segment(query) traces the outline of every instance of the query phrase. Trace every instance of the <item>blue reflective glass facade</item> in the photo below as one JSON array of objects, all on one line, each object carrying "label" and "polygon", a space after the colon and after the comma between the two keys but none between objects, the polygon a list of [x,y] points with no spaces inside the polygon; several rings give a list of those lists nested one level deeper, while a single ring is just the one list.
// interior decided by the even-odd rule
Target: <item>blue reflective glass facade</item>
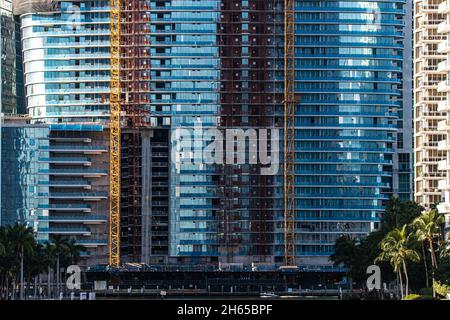
[{"label": "blue reflective glass facade", "polygon": [[396,122],[401,92],[398,88],[401,82],[403,49],[404,1],[296,1],[296,90],[301,98],[296,110],[296,141],[295,146],[296,168],[297,254],[299,263],[327,264],[336,238],[345,232],[358,239],[374,229],[388,197],[384,194],[391,188],[393,147],[396,137]]},{"label": "blue reflective glass facade", "polygon": [[[205,144],[201,136],[194,137],[194,129],[200,127],[205,130],[216,126],[219,105],[218,80],[220,73],[217,40],[217,22],[219,15],[219,1],[208,0],[204,1],[150,1],[151,23],[151,88],[152,113],[155,117],[159,116],[161,125],[170,125],[171,132],[175,137],[177,130],[189,130],[196,141],[193,147],[202,150]],[[213,199],[215,190],[213,180],[214,166],[181,161],[178,155],[172,150],[172,157],[179,160],[171,163],[170,172],[170,213],[169,218],[170,228],[169,255],[188,258],[203,256],[217,256],[217,222],[213,215],[215,203]]]},{"label": "blue reflective glass facade", "polygon": [[84,245],[87,249],[82,258],[90,258],[80,263],[97,264],[107,263],[107,254],[108,186],[108,136],[104,134],[102,125],[37,124],[31,125],[23,123],[8,123],[1,126],[2,143],[1,148],[1,206],[0,219],[1,225],[9,225],[17,223],[27,223],[35,229],[37,239],[40,243],[50,240],[53,235],[59,235],[76,240],[80,245]]},{"label": "blue reflective glass facade", "polygon": [[[48,187],[46,184],[49,180],[48,175],[41,175],[40,172],[44,170],[48,170],[49,165],[39,161],[40,157],[48,156],[48,151],[42,151],[48,146],[49,142],[48,138],[49,130],[47,126],[11,125],[1,125],[1,173],[0,175],[1,189],[0,225],[12,225],[16,223],[26,223],[33,227],[37,231],[39,226],[38,219],[39,206],[48,204],[48,199],[39,198],[38,194],[42,192],[48,192]],[[40,235],[40,240],[46,240],[48,235]]]},{"label": "blue reflective glass facade", "polygon": [[55,10],[40,14],[33,12],[33,8],[18,5],[15,9],[20,13],[25,86],[27,107],[33,123],[44,123],[49,127],[48,144],[39,147],[39,163],[46,166],[37,172],[38,178],[48,177],[44,180],[40,179],[41,190],[35,194],[36,199],[41,199],[37,208],[39,219],[37,234],[39,240],[51,239],[56,234],[75,241],[88,249],[83,254],[82,264],[94,265],[108,263],[109,165],[109,133],[102,124],[108,121],[109,109],[110,53],[109,32],[109,1],[59,1]]},{"label": "blue reflective glass facade", "polygon": [[0,111],[7,114],[22,112],[22,105],[17,104],[18,87],[17,82],[16,75],[21,72],[21,67],[16,59],[16,27],[14,17],[12,11],[12,4],[10,0],[0,0],[0,34],[2,55],[0,60],[1,94],[1,102]]}]

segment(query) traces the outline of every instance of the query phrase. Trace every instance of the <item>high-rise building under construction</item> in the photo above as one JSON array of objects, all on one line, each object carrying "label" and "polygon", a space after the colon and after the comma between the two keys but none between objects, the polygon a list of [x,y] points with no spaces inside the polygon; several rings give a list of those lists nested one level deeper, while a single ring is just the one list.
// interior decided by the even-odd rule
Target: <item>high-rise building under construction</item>
[{"label": "high-rise building under construction", "polygon": [[[400,121],[403,114],[410,114],[411,102],[403,96],[403,48],[411,35],[405,35],[404,14],[409,8],[404,1],[355,1],[205,0],[121,0],[119,33],[120,48],[121,121],[120,176],[120,245],[117,251],[123,262],[241,265],[285,265],[287,257],[286,241],[292,242],[292,264],[324,267],[332,265],[328,258],[338,235],[348,234],[357,239],[376,229],[386,200],[394,191],[396,142],[411,134],[409,121]],[[61,123],[59,130],[69,123],[96,122],[103,126],[102,135],[109,134],[110,86],[115,71],[110,1],[47,1],[47,12],[42,14],[43,6],[20,7],[28,111],[34,122]],[[227,145],[229,132],[251,136],[254,128],[260,143],[263,132],[269,153],[277,153],[269,160],[278,169],[266,174],[267,165],[249,158],[251,146],[232,146],[233,159],[244,153],[244,163],[212,163],[204,160],[204,151],[213,139],[210,128],[221,132]],[[60,148],[50,154],[49,181],[66,180],[63,175],[84,170],[73,163],[64,168],[56,168],[69,154],[71,140],[65,135],[52,139]],[[92,178],[92,174],[84,179],[85,184],[97,189],[94,201],[71,186],[66,193],[78,195],[77,204],[94,208],[92,200],[104,216],[108,206],[102,196],[107,188],[104,176]],[[104,239],[109,221],[93,228],[96,239]],[[80,215],[68,207],[49,213],[58,217]],[[107,162],[100,149],[93,164],[103,171]],[[286,121],[289,102],[293,105],[292,138]],[[293,189],[286,188],[289,167],[283,163],[292,163]],[[292,191],[293,206],[286,210],[286,192]],[[292,237],[286,237],[288,219],[292,219]],[[187,138],[190,149],[180,148],[180,142]],[[84,136],[79,143],[91,143],[94,139]],[[403,123],[402,135],[397,135],[398,123]],[[409,164],[413,156],[405,151],[406,157]],[[59,224],[53,224],[56,230],[64,230]],[[402,196],[409,198],[407,187]]]}]

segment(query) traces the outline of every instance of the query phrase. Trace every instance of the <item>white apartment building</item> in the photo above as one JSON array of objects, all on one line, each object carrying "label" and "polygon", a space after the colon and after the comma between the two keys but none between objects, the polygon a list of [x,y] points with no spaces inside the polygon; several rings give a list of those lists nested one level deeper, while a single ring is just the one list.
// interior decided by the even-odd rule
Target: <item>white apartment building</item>
[{"label": "white apartment building", "polygon": [[447,155],[447,148],[445,140],[448,124],[446,111],[450,107],[445,101],[447,94],[450,90],[450,84],[446,82],[446,76],[448,69],[445,60],[447,56],[446,51],[448,47],[445,41],[446,37],[444,31],[450,30],[450,22],[444,22],[444,13],[440,4],[441,0],[414,0],[414,126],[415,190],[415,201],[428,209],[432,206],[441,202],[442,194],[440,188],[446,175],[447,164],[443,165]]},{"label": "white apartment building", "polygon": [[450,111],[450,54],[450,0],[445,0],[440,3],[438,9],[438,13],[443,15],[443,21],[439,24],[438,31],[443,37],[443,39],[438,45],[438,53],[444,55],[444,60],[438,64],[438,70],[444,72],[444,79],[439,83],[438,88],[439,92],[444,94],[444,100],[439,102],[438,110],[444,114],[444,120],[441,120],[438,125],[438,131],[442,134],[443,138],[438,144],[438,150],[444,153],[444,158],[438,162],[438,169],[444,172],[443,178],[439,181],[438,186],[442,194],[442,201],[438,206],[438,210],[446,215],[446,227],[450,226]]}]

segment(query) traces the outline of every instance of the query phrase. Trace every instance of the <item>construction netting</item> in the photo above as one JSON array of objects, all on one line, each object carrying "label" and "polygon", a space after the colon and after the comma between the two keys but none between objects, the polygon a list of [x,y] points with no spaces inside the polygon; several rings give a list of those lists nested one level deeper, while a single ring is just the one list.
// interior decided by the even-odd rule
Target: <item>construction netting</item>
[{"label": "construction netting", "polygon": [[19,15],[29,13],[50,13],[58,10],[60,0],[13,0],[13,11],[15,15]]}]

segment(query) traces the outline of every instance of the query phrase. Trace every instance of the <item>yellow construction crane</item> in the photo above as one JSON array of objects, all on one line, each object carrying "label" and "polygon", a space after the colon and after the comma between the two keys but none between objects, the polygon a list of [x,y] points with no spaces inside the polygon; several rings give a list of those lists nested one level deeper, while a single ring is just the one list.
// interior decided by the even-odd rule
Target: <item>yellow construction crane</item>
[{"label": "yellow construction crane", "polygon": [[284,0],[284,74],[285,78],[284,83],[284,244],[285,266],[292,267],[296,266],[295,257],[295,154],[294,150],[295,136],[295,125],[294,121],[295,117],[295,58],[295,0]]},{"label": "yellow construction crane", "polygon": [[109,245],[109,265],[115,267],[120,266],[120,207],[121,185],[120,179],[121,167],[121,123],[120,119],[121,111],[121,93],[120,70],[120,19],[121,13],[120,4],[120,0],[110,0],[110,51],[111,55],[110,70],[110,222]]}]

